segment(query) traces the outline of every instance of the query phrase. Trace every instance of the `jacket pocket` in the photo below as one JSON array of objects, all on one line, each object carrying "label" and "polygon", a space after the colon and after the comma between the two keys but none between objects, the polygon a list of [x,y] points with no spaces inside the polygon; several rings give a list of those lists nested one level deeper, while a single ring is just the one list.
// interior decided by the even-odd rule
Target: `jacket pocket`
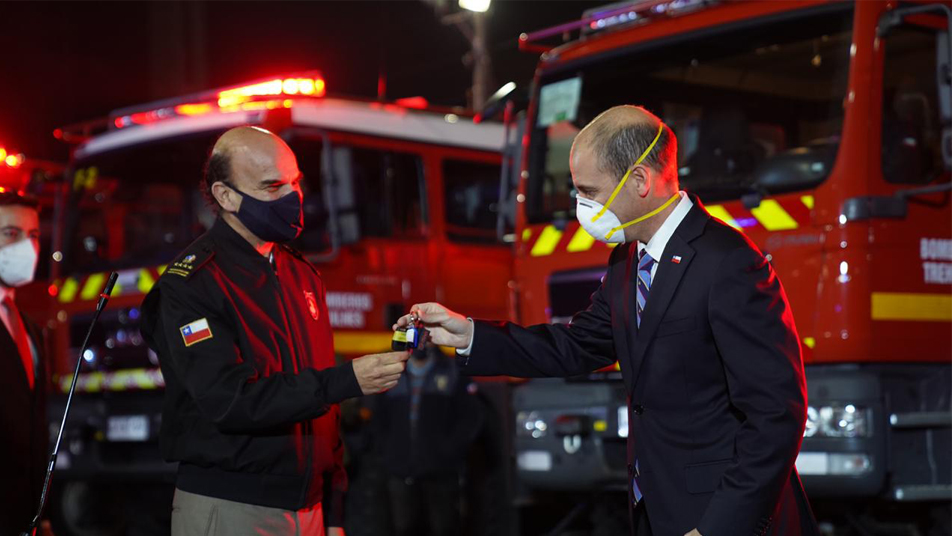
[{"label": "jacket pocket", "polygon": [[686,489],[688,493],[696,494],[713,492],[717,487],[726,469],[733,463],[733,459],[726,459],[687,465],[685,467]]},{"label": "jacket pocket", "polygon": [[680,319],[668,320],[661,322],[656,333],[656,337],[663,337],[694,330],[696,326],[696,321],[694,316],[690,317],[682,318]]}]

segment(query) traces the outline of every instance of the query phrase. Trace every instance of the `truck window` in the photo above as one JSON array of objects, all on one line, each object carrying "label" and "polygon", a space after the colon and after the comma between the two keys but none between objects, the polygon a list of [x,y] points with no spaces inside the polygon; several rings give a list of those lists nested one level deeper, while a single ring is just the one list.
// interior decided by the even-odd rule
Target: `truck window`
[{"label": "truck window", "polygon": [[927,184],[940,178],[943,169],[941,153],[941,140],[942,128],[939,111],[936,65],[937,33],[929,28],[911,25],[905,25],[894,29],[885,40],[885,52],[883,69],[882,170],[884,179],[891,183],[914,184]]},{"label": "truck window", "polygon": [[678,166],[682,186],[709,201],[737,198],[751,191],[775,193],[813,188],[827,177],[835,157],[841,129],[850,55],[852,12],[846,5],[833,10],[811,11],[779,21],[742,27],[727,26],[704,36],[685,35],[683,40],[658,45],[646,44],[625,55],[599,58],[573,69],[540,78],[540,99],[530,147],[526,210],[530,223],[575,217],[571,178],[568,162],[570,148],[577,131],[605,109],[622,104],[642,105],[658,114],[674,130],[679,142]]},{"label": "truck window", "polygon": [[320,137],[295,137],[288,142],[297,159],[298,166],[304,177],[302,182],[303,200],[302,206],[304,225],[304,229],[301,235],[293,242],[292,246],[305,253],[318,253],[329,250],[332,245],[328,223],[329,213],[325,198],[324,183],[324,174],[322,166],[324,144]]},{"label": "truck window", "polygon": [[341,240],[343,244],[353,243],[365,238],[413,238],[423,236],[426,219],[423,200],[423,181],[422,162],[419,155],[360,147],[335,145],[332,149],[335,203]]},{"label": "truck window", "polygon": [[72,189],[69,202],[64,244],[64,273],[76,274],[112,269],[154,266],[166,263],[212,224],[215,218],[214,212],[206,204],[199,187],[205,158],[215,137],[191,138],[131,147],[87,158],[77,162],[70,177]]},{"label": "truck window", "polygon": [[469,243],[497,243],[497,225],[500,173],[500,165],[461,160],[447,159],[443,161],[444,198],[447,235],[450,240]]}]

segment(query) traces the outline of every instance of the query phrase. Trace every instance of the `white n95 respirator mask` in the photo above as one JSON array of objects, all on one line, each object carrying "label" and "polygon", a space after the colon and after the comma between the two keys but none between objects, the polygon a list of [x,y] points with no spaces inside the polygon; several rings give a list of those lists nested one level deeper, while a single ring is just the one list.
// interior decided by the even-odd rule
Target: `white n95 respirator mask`
[{"label": "white n95 respirator mask", "polygon": [[33,281],[34,275],[38,260],[38,255],[31,239],[24,239],[0,248],[0,282],[10,287],[21,287]]},{"label": "white n95 respirator mask", "polygon": [[610,196],[606,204],[602,205],[596,201],[580,197],[576,197],[577,203],[576,216],[581,226],[595,239],[607,243],[623,244],[625,240],[623,229],[647,219],[659,213],[680,197],[680,194],[676,194],[660,207],[632,221],[622,224],[619,219],[609,208],[627,181],[631,173],[637,165],[641,164],[656,144],[659,139],[664,127],[662,122],[654,139],[637,160],[629,168]]}]

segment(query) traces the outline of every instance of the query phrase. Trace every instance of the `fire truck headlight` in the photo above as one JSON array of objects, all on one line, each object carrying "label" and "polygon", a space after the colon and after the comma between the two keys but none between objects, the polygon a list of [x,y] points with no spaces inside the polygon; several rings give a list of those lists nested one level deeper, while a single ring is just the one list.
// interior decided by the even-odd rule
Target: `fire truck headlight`
[{"label": "fire truck headlight", "polygon": [[528,412],[520,411],[516,417],[516,431],[518,436],[523,437],[530,437],[538,439],[545,436],[548,429],[548,424],[539,416],[537,412],[533,411]]},{"label": "fire truck headlight", "polygon": [[871,421],[869,409],[851,404],[820,406],[816,407],[812,406],[808,407],[806,426],[803,437],[849,438],[868,437],[871,433]]}]

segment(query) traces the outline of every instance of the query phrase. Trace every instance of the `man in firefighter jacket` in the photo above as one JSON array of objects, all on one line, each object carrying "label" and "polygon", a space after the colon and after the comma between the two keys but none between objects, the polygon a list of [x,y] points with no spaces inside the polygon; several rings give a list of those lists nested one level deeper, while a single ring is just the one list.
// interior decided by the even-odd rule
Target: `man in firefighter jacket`
[{"label": "man in firefighter jacket", "polygon": [[220,213],[215,225],[172,262],[143,303],[143,334],[159,358],[166,386],[160,441],[164,458],[179,463],[172,513],[172,535],[319,535],[343,535],[343,497],[347,481],[342,462],[338,403],[347,398],[381,392],[396,385],[409,354],[402,352],[367,356],[336,366],[323,282],[316,269],[286,244],[302,231],[300,172],[294,154],[280,138],[260,128],[242,127],[225,132],[217,141],[209,159],[203,186]]}]

